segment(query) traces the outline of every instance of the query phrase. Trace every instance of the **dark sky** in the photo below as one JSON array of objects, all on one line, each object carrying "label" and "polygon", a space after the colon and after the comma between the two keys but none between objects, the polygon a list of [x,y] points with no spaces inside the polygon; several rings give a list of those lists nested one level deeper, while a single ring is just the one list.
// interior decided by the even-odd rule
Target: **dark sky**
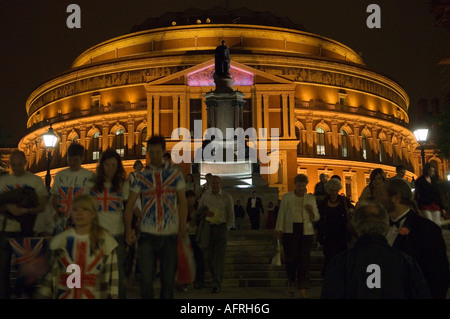
[{"label": "dark sky", "polygon": [[[444,52],[450,52],[450,38],[445,29],[434,27],[434,18],[430,12],[428,0],[373,0],[369,1],[359,0],[211,0],[128,0],[124,1],[114,0],[2,0],[0,4],[0,135],[10,135],[10,139],[0,138],[0,142],[16,145],[24,133],[26,126],[25,103],[31,92],[41,84],[67,70],[78,55],[96,44],[129,32],[134,25],[141,24],[147,17],[157,17],[168,11],[182,11],[191,7],[206,9],[227,4],[232,9],[244,7],[257,11],[269,11],[277,16],[290,18],[293,22],[303,24],[306,30],[341,42],[362,55],[368,67],[392,78],[402,85],[409,95],[411,108],[416,106],[420,98],[442,98],[440,69],[437,63]],[[69,29],[66,25],[66,7],[73,2],[81,7],[81,29]],[[366,19],[370,14],[365,11],[370,3],[377,3],[381,9],[381,29],[369,29],[366,25]]]}]

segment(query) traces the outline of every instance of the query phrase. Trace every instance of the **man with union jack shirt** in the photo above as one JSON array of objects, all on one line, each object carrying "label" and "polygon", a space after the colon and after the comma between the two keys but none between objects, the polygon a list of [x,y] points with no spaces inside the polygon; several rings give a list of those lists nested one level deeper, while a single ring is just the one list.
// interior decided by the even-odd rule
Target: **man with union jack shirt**
[{"label": "man with union jack shirt", "polygon": [[11,296],[9,275],[11,266],[11,252],[9,248],[9,238],[24,237],[33,236],[33,229],[27,231],[31,233],[24,233],[21,228],[21,224],[15,218],[27,216],[32,218],[43,211],[47,202],[48,194],[47,190],[42,179],[26,170],[27,162],[26,157],[24,152],[16,150],[11,153],[10,158],[10,165],[14,174],[4,175],[0,177],[0,193],[11,191],[15,189],[27,187],[33,188],[39,198],[39,205],[36,207],[22,207],[16,204],[10,203],[0,207],[0,236],[0,265],[0,299],[9,299]]},{"label": "man with union jack shirt", "polygon": [[53,185],[50,191],[52,198],[52,204],[56,212],[58,212],[58,221],[56,222],[55,233],[57,234],[74,225],[73,224],[70,219],[71,209],[72,202],[74,198],[84,193],[87,181],[88,181],[92,178],[93,172],[82,167],[81,164],[84,157],[84,148],[81,144],[73,143],[69,147],[67,153],[67,160],[69,167],[56,173]]},{"label": "man with union jack shirt", "polygon": [[131,226],[132,222],[134,204],[140,193],[142,204],[142,214],[138,247],[138,265],[140,272],[140,290],[142,298],[153,298],[153,283],[154,277],[157,272],[155,268],[157,256],[160,258],[161,278],[161,286],[160,299],[172,299],[175,285],[175,277],[177,269],[178,236],[186,236],[186,226],[187,204],[185,196],[185,183],[182,171],[174,167],[170,167],[162,161],[165,148],[165,141],[164,137],[157,135],[151,137],[147,142],[147,151],[149,155],[151,164],[143,172],[139,172],[131,187],[125,212],[125,223],[126,241],[130,245],[136,241],[136,235]]}]

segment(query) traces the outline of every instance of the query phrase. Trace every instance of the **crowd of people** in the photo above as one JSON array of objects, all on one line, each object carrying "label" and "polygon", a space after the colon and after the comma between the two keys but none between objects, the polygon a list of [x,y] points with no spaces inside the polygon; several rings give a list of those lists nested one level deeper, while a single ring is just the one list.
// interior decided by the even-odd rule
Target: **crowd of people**
[{"label": "crowd of people", "polygon": [[[282,245],[286,270],[288,296],[295,296],[297,285],[301,298],[308,298],[310,258],[313,245],[317,242],[325,255],[322,273],[324,280],[322,298],[446,298],[450,277],[446,248],[440,223],[447,215],[442,195],[438,190],[435,168],[427,164],[422,175],[413,184],[405,179],[406,167],[399,165],[395,177],[388,178],[382,168],[375,168],[370,175],[370,181],[356,203],[340,192],[343,187],[340,177],[321,174],[312,194],[307,192],[308,175],[300,174],[294,177],[294,188],[275,203],[269,201],[266,207],[254,189],[244,205],[224,190],[220,176],[209,174],[205,176],[206,183],[202,187],[192,174],[183,175],[181,167],[171,161],[164,137],[155,134],[146,142],[150,163],[145,167],[139,159],[134,164],[132,172],[127,175],[120,156],[113,148],[102,151],[95,173],[83,168],[84,147],[74,142],[67,150],[67,167],[55,175],[52,187],[47,189],[40,178],[26,170],[26,158],[23,152],[15,151],[9,156],[12,173],[0,177],[0,299],[11,298],[10,270],[11,266],[10,241],[26,237],[42,237],[48,239],[49,260],[34,269],[39,270],[39,290],[18,290],[14,294],[26,292],[32,298],[80,299],[87,298],[127,298],[127,286],[131,277],[138,276],[141,299],[155,298],[154,280],[158,277],[161,282],[159,299],[172,299],[176,288],[188,289],[187,282],[177,282],[179,271],[180,247],[180,239],[188,237],[195,268],[192,281],[194,289],[205,289],[205,273],[210,270],[212,279],[211,293],[220,293],[223,284],[228,231],[244,229],[244,220],[248,218],[251,230],[270,229]],[[383,275],[369,284],[367,265],[378,265]],[[69,283],[77,273],[80,288],[72,289]],[[73,264],[81,268],[71,275],[68,270]]]}]

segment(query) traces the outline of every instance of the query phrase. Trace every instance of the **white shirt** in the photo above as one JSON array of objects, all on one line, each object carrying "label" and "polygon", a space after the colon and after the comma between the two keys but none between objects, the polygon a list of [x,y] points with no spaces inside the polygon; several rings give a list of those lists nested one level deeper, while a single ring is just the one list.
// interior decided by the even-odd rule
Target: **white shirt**
[{"label": "white shirt", "polygon": [[[399,226],[401,226],[398,228],[394,225],[390,226],[386,235],[386,239],[391,247],[394,243],[398,234],[399,229],[403,227],[404,221],[405,223],[406,218],[405,218],[399,222]],[[396,222],[409,212],[410,209],[409,208],[395,220],[392,221]]]},{"label": "white shirt", "polygon": [[[304,197],[300,197],[296,196],[291,199],[291,200],[293,204],[292,207],[292,212],[293,222],[296,223],[303,223],[304,219],[304,214],[306,210],[304,207],[303,203],[304,201]],[[308,216],[310,215],[306,212]]]},{"label": "white shirt", "polygon": [[53,185],[50,191],[51,194],[58,196],[59,202],[58,212],[64,212],[65,219],[69,217],[71,212],[71,200],[75,197],[83,193],[87,182],[92,178],[93,172],[84,168],[77,171],[73,171],[67,168],[55,174],[54,181]]},{"label": "white shirt", "polygon": [[103,191],[98,193],[93,191],[94,182],[90,181],[87,184],[88,193],[96,199],[98,203],[98,214],[100,225],[108,231],[113,236],[124,234],[125,227],[124,226],[124,201],[128,200],[129,190],[129,182],[125,180],[121,191],[114,192],[110,189],[112,184],[109,182],[104,183],[104,187]]},{"label": "white shirt", "polygon": [[210,221],[213,224],[221,224],[226,223],[228,229],[234,227],[235,221],[233,201],[232,197],[227,193],[221,190],[218,194],[213,194],[211,190],[207,190],[201,197],[198,205],[199,209],[204,206],[208,207],[208,210],[214,212],[214,216],[206,217],[206,220]]},{"label": "white shirt", "polygon": [[[24,175],[17,177],[12,174],[8,175],[4,175],[0,177],[0,193],[3,193],[15,189],[27,186],[34,188],[38,197],[44,197],[48,196],[48,193],[42,178],[39,177],[30,172],[26,171]],[[5,231],[10,232],[17,232],[21,230],[19,222],[15,220],[11,219],[7,219]],[[0,227],[3,223],[3,221],[6,217],[0,214]]]},{"label": "white shirt", "polygon": [[256,198],[252,198],[251,201],[251,206],[252,208],[256,208]]}]

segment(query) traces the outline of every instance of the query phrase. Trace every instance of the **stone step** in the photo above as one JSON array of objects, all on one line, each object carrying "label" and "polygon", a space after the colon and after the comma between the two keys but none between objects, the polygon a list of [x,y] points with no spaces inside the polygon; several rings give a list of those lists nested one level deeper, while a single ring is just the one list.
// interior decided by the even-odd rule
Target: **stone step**
[{"label": "stone step", "polygon": [[[259,263],[247,264],[243,263],[239,264],[240,263],[236,264],[225,264],[225,271],[259,271],[285,271],[285,265],[283,264],[280,266],[273,266],[269,263],[265,264]],[[320,263],[311,263],[310,265],[310,269],[311,271],[316,270],[321,270],[324,264]]]}]

